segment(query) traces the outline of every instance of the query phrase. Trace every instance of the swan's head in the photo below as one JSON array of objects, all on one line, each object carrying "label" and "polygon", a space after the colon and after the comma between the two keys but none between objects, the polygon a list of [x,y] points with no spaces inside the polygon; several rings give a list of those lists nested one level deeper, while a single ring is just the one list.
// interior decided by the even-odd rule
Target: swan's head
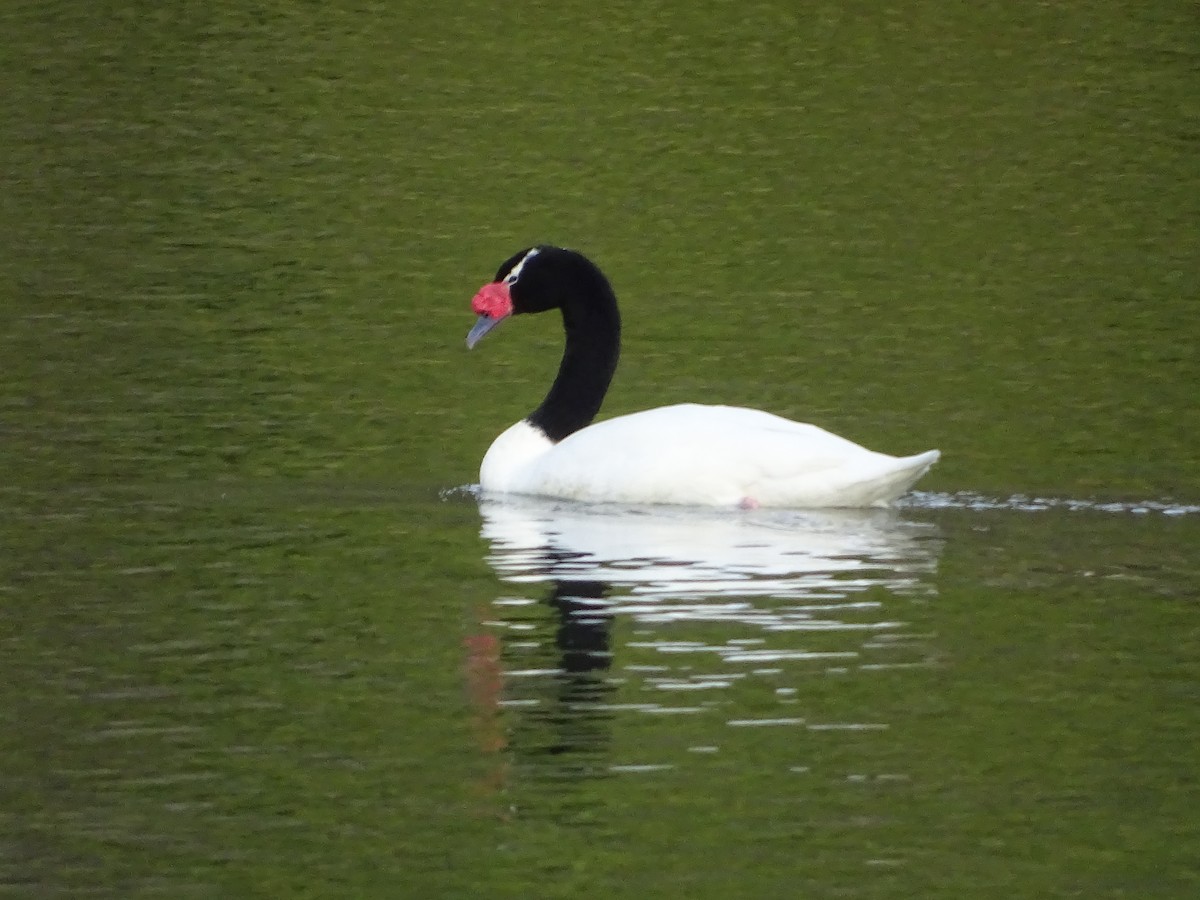
[{"label": "swan's head", "polygon": [[536,313],[566,306],[570,297],[581,298],[589,296],[602,284],[602,292],[611,298],[611,289],[595,265],[578,252],[540,244],[518,252],[501,264],[493,281],[481,287],[472,300],[472,309],[480,317],[466,338],[470,349],[485,335],[511,314]]}]

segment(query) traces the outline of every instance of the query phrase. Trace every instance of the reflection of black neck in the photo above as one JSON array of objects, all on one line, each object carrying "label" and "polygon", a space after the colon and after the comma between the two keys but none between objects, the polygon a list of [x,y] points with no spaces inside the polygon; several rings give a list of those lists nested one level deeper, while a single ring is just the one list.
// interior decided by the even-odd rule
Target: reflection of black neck
[{"label": "reflection of black neck", "polygon": [[541,430],[553,441],[557,442],[589,424],[599,411],[617,365],[620,343],[620,318],[615,296],[606,278],[594,265],[579,257],[579,263],[562,274],[570,280],[563,287],[561,306],[566,342],[560,368],[550,390],[540,406],[527,419]]},{"label": "reflection of black neck", "polygon": [[556,634],[555,643],[560,655],[561,667],[565,673],[578,674],[609,670],[611,666],[611,614],[596,602],[603,599],[608,586],[601,582],[575,581],[556,581],[554,589],[548,600],[549,605],[559,614],[559,626]]},{"label": "reflection of black neck", "polygon": [[552,708],[546,710],[546,721],[553,723],[556,739],[545,747],[545,752],[557,757],[567,754],[575,760],[570,764],[578,777],[593,771],[593,763],[586,762],[608,746],[611,734],[603,704],[613,691],[613,686],[605,676],[611,665],[611,615],[601,602],[607,590],[605,583],[584,581],[557,581],[546,602],[558,613],[558,626],[555,637],[555,646],[559,656],[558,695]]}]

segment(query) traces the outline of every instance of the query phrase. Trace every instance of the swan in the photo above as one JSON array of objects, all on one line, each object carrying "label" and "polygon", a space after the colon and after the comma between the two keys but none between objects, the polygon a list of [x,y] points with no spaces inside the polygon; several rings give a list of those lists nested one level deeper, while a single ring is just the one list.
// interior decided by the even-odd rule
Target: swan
[{"label": "swan", "polygon": [[592,424],[615,372],[620,348],[620,318],[614,291],[598,266],[576,251],[541,244],[520,251],[501,264],[493,280],[476,292],[471,307],[479,318],[465,339],[470,349],[510,315],[560,310],[565,330],[565,350],[557,375],[540,407],[496,437],[481,463],[480,486],[485,493],[535,495],[577,501],[731,507],[888,507],[940,458],[937,449],[902,458],[875,452],[814,425],[792,421],[764,411],[719,405],[680,404],[624,415]]}]

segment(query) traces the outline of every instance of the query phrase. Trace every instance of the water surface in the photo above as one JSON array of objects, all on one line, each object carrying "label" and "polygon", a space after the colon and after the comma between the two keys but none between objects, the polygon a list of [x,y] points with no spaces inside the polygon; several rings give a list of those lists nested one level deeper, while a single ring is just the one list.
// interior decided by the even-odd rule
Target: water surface
[{"label": "water surface", "polygon": [[[1196,23],[1189,4],[940,8],[710,4],[693,8],[567,0],[549,6],[281,5],[172,11],[87,4],[17,5],[4,14],[0,216],[0,685],[0,889],[14,896],[586,897],[590,896],[1189,897],[1196,895],[1200,491],[1196,296],[1200,241]],[[468,490],[489,440],[539,401],[561,349],[556,321],[516,322],[468,356],[469,296],[511,252],[540,240],[581,247],[609,272],[623,304],[626,346],[605,414],[694,400],[751,405],[817,423],[889,453],[941,448],[944,458],[898,510],[861,513],[699,512],[486,502]]]}]

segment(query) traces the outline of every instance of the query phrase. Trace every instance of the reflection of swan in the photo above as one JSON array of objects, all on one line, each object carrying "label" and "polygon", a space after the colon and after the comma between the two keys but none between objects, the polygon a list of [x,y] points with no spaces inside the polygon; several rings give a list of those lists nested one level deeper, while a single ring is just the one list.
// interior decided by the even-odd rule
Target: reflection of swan
[{"label": "reflection of swan", "polygon": [[[532,498],[482,496],[480,506],[491,565],[510,586],[486,612],[482,627],[501,636],[496,661],[502,668],[503,689],[494,702],[509,715],[480,714],[505,728],[503,745],[528,778],[545,772],[557,786],[602,771],[671,769],[682,758],[717,751],[748,725],[807,729],[813,732],[883,730],[887,725],[860,719],[860,709],[809,721],[801,682],[816,675],[857,672],[875,678],[890,670],[930,664],[925,635],[909,633],[903,621],[903,601],[891,602],[887,595],[926,593],[941,544],[934,526],[907,520],[894,510],[729,511],[700,508],[605,506]],[[629,758],[614,757],[612,735],[631,714],[664,721],[655,738]],[[677,732],[690,735],[676,757],[666,751]],[[694,717],[685,733],[665,724],[682,715]]]},{"label": "reflection of swan", "polygon": [[935,569],[939,544],[934,526],[903,519],[893,510],[760,510],[735,513],[693,508],[599,506],[530,498],[482,498],[479,503],[484,522],[481,534],[493,545],[489,561],[501,576],[510,582],[599,581],[631,599],[655,600],[724,596],[766,596],[836,600],[873,586],[910,591]]}]

